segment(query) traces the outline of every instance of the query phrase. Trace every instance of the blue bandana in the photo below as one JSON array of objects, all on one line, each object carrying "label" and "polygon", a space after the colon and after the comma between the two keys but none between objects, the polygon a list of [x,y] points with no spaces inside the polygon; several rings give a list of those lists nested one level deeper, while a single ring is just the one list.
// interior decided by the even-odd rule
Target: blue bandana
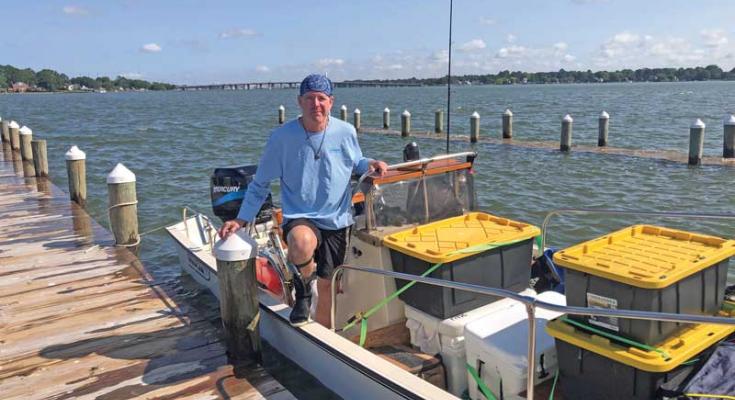
[{"label": "blue bandana", "polygon": [[302,96],[308,92],[313,91],[322,92],[329,96],[332,96],[333,86],[332,82],[325,76],[320,74],[311,74],[305,78],[301,83],[300,88],[300,95]]}]

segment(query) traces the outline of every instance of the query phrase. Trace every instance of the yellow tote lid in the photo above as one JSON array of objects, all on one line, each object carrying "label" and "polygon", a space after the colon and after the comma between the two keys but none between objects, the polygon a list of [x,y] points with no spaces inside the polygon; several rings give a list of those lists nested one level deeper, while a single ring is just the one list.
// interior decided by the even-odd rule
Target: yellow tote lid
[{"label": "yellow tote lid", "polygon": [[716,237],[649,225],[635,225],[601,237],[561,250],[554,254],[554,261],[560,266],[602,277],[641,288],[654,289],[664,288],[686,277],[727,259],[735,254],[735,240],[727,240]]},{"label": "yellow tote lid", "polygon": [[[664,352],[669,358],[664,358],[661,353],[654,351],[649,351],[616,343],[608,339],[575,327],[562,321],[560,317],[548,322],[545,329],[550,336],[605,357],[640,370],[650,372],[667,372],[684,363],[735,331],[735,325],[707,324],[694,324],[680,332],[667,338],[656,347]],[[723,312],[722,316],[726,316]]]},{"label": "yellow tote lid", "polygon": [[488,250],[494,245],[501,246],[532,238],[540,234],[540,230],[534,226],[480,212],[474,212],[461,216],[449,218],[402,231],[386,236],[383,242],[385,246],[416,258],[432,263],[445,263],[457,260]]}]

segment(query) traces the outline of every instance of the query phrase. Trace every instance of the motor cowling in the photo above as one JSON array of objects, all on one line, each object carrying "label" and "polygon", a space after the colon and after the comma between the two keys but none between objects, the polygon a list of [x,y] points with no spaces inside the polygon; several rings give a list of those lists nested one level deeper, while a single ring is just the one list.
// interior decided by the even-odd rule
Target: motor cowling
[{"label": "motor cowling", "polygon": [[[236,218],[238,213],[248,186],[252,182],[257,169],[257,165],[246,165],[233,167],[216,168],[211,177],[210,191],[213,211],[216,216],[220,218],[223,222],[229,220]],[[270,192],[256,217],[256,223],[261,223],[270,220],[273,207],[272,197]]]}]

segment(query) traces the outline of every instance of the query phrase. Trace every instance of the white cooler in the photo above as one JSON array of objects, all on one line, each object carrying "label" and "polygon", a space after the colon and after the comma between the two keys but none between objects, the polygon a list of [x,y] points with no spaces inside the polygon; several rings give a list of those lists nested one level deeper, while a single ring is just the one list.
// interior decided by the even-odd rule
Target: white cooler
[{"label": "white cooler", "polygon": [[[476,309],[471,310],[448,319],[442,320],[407,305],[405,307],[407,321],[406,325],[410,332],[411,344],[419,348],[423,353],[432,354],[440,354],[446,371],[448,391],[457,396],[461,396],[468,387],[466,364],[466,356],[464,332],[466,325],[485,316],[496,313],[508,306],[505,300],[500,300]],[[529,296],[535,296],[535,291],[528,289],[519,294]]]},{"label": "white cooler", "polygon": [[[517,394],[526,390],[528,329],[527,314],[524,304],[508,299],[504,299],[493,304],[503,303],[504,307],[491,314],[475,320],[465,326],[465,342],[467,363],[476,369],[480,377],[497,398],[512,399],[524,399]],[[557,369],[557,359],[554,339],[546,334],[544,327],[548,321],[563,314],[542,309],[536,308],[536,384],[553,377]],[[566,305],[565,295],[552,291],[548,291],[535,296],[539,301],[560,305]],[[465,378],[469,384],[469,395],[472,400],[484,400],[484,396],[480,392],[476,383],[469,373],[465,370]],[[500,382],[502,378],[503,394],[500,393]]]}]

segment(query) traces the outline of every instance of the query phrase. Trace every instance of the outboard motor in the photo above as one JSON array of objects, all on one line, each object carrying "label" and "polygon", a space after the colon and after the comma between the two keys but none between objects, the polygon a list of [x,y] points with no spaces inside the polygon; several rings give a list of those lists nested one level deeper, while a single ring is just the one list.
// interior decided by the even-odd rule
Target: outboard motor
[{"label": "outboard motor", "polygon": [[[246,166],[216,168],[211,177],[211,184],[210,189],[213,211],[216,216],[220,218],[223,222],[229,220],[236,218],[245,194],[248,184],[251,183],[258,167],[254,165],[248,165]],[[261,223],[270,220],[273,207],[272,197],[270,192],[256,217],[255,223]]]},{"label": "outboard motor", "polygon": [[410,161],[419,160],[420,158],[419,145],[415,142],[411,142],[404,147],[403,152],[403,161]]}]

